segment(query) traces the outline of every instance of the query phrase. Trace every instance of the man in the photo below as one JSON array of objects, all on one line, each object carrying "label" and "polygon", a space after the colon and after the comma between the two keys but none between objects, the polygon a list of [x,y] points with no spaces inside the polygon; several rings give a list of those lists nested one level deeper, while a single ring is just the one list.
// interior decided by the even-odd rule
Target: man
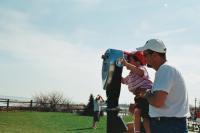
[{"label": "man", "polygon": [[156,71],[153,85],[152,90],[147,92],[144,96],[148,101],[150,105],[149,106],[150,124],[151,132],[154,133],[186,133],[188,132],[187,128],[186,117],[190,116],[189,110],[188,97],[187,91],[185,85],[184,80],[180,72],[174,67],[168,64],[166,57],[166,48],[164,44],[161,40],[155,39],[149,39],[143,47],[137,48],[138,51],[143,51],[148,66],[152,68]]},{"label": "man", "polygon": [[93,123],[92,128],[95,129],[96,129],[96,122],[100,120],[101,105],[102,103],[103,105],[104,99],[99,95],[98,94],[93,103],[94,105],[93,112],[94,110],[93,119]]}]

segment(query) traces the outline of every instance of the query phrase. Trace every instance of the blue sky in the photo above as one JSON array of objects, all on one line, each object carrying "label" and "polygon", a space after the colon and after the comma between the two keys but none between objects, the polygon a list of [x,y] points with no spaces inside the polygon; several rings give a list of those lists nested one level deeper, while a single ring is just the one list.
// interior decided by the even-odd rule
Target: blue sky
[{"label": "blue sky", "polygon": [[[136,50],[135,48],[143,45],[149,38],[158,38],[164,41],[168,50],[167,55],[168,60],[178,68],[182,73],[185,79],[189,94],[190,104],[194,104],[194,98],[200,98],[198,87],[200,79],[200,64],[197,60],[200,55],[199,34],[200,26],[200,1],[196,0],[184,0],[180,1],[164,0],[142,0],[138,1],[132,0],[109,1],[103,0],[19,0],[15,1],[7,0],[0,0],[0,7],[0,95],[32,97],[35,93],[44,93],[56,90],[61,92],[73,101],[87,103],[88,98],[91,93],[95,95],[100,94],[105,97],[105,91],[102,90],[101,81],[101,71],[102,61],[100,57],[108,48],[112,48],[130,51]],[[123,85],[120,100],[121,103],[129,103],[133,101],[133,96],[128,91],[127,87]],[[153,80],[154,71],[149,68],[149,72]],[[128,72],[124,69],[123,77]]]}]

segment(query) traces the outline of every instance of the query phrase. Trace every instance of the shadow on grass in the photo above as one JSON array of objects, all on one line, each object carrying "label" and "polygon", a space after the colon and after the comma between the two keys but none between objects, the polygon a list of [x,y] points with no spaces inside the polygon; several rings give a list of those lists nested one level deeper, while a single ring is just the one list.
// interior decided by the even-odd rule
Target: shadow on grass
[{"label": "shadow on grass", "polygon": [[91,127],[87,127],[85,128],[81,128],[71,129],[65,130],[68,131],[73,131],[86,130],[93,130],[93,128]]}]

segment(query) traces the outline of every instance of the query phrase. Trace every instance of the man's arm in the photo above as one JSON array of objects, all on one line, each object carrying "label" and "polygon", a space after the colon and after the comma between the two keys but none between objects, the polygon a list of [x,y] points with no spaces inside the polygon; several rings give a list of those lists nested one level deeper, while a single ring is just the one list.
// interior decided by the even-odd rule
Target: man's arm
[{"label": "man's arm", "polygon": [[98,95],[98,96],[100,99],[100,101],[104,102],[104,98],[103,100],[102,96]]},{"label": "man's arm", "polygon": [[102,102],[104,102],[104,99],[100,96]]},{"label": "man's arm", "polygon": [[150,92],[152,91],[148,91],[144,96],[144,98],[146,98],[148,100],[149,104],[150,104],[155,107],[159,108],[163,106],[165,103],[166,98],[168,94],[167,92],[161,91],[156,91],[152,93]]}]

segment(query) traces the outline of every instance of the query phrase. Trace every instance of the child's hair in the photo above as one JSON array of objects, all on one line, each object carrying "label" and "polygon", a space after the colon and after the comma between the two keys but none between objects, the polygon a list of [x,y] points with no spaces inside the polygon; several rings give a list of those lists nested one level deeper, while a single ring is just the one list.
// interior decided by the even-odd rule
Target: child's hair
[{"label": "child's hair", "polygon": [[128,55],[127,59],[129,63],[131,58],[132,58],[136,61],[139,61],[141,65],[146,65],[146,63],[145,59],[143,55],[143,52],[139,51],[135,51],[137,52],[132,52]]}]

